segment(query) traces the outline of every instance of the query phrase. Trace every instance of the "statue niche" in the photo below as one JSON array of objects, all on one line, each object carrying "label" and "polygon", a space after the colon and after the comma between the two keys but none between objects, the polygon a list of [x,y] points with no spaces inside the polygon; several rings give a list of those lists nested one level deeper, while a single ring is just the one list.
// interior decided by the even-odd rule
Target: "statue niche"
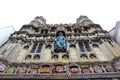
[{"label": "statue niche", "polygon": [[54,40],[55,42],[54,47],[54,51],[58,53],[59,52],[66,52],[67,46],[65,35],[66,34],[62,31],[58,31],[55,39]]}]

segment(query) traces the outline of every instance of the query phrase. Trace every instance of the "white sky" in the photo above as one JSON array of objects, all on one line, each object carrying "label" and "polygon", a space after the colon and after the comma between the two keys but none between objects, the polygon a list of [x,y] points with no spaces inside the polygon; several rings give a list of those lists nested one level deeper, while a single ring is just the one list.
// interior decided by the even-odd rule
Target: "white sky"
[{"label": "white sky", "polygon": [[14,26],[15,30],[19,30],[22,26],[22,25],[27,24],[37,16],[43,16],[47,21],[47,23],[51,24],[51,23],[55,24],[56,23],[75,23],[77,18],[81,15],[85,15],[89,17],[94,23],[97,23],[101,25],[103,29],[108,30],[108,31],[112,29],[115,26],[116,22],[116,21],[120,20],[120,0],[0,0],[0,28],[12,25]]}]

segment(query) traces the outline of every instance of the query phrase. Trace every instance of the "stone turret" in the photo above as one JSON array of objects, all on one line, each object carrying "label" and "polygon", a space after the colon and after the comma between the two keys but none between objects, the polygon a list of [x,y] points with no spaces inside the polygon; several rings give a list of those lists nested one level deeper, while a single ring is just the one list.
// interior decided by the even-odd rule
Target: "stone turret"
[{"label": "stone turret", "polygon": [[[47,24],[45,19],[41,16],[34,17],[36,18],[29,23],[31,24],[23,25],[22,27],[19,31],[15,31],[9,38],[9,39],[5,44],[0,47],[0,80],[5,79],[10,79],[15,80],[19,78],[22,79],[26,79],[24,80],[30,79],[30,78],[35,80],[38,79],[47,79],[45,80],[52,79],[54,80],[59,79],[65,79],[63,80],[70,79],[76,79],[80,80],[87,79],[91,80],[96,79],[96,78],[101,80],[104,79],[115,80],[112,78],[120,78],[120,48],[110,36],[109,36],[107,31],[103,30],[101,26],[99,24],[95,24],[86,16],[81,16],[78,18],[76,23],[64,24]],[[115,28],[115,33],[116,37],[120,37],[116,35],[120,33],[120,22],[118,22]],[[3,32],[3,33],[0,40],[4,37],[4,34],[8,33],[8,29],[6,32],[7,33]],[[120,40],[119,38],[118,38],[119,42]]]},{"label": "stone turret", "polygon": [[110,36],[114,37],[113,38],[119,45],[120,47],[120,33],[119,35],[120,31],[120,21],[118,21],[117,20],[116,25],[111,31],[109,31]]},{"label": "stone turret", "polygon": [[29,23],[35,26],[33,27],[41,27],[45,25],[46,25],[46,18],[45,20],[43,16],[36,16],[38,17],[34,17],[36,18]]},{"label": "stone turret", "polygon": [[81,16],[78,18],[77,19],[76,23],[81,25],[82,26],[87,26],[89,24],[93,24],[93,22],[86,16]]}]

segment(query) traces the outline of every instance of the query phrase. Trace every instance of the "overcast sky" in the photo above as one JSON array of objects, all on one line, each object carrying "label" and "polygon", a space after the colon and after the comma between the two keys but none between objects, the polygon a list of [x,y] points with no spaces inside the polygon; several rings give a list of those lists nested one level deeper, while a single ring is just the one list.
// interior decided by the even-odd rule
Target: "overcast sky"
[{"label": "overcast sky", "polygon": [[85,15],[89,17],[94,23],[100,24],[102,28],[109,31],[110,30],[115,26],[116,22],[116,21],[120,20],[120,0],[0,0],[0,28],[9,26],[13,25],[15,29],[15,30],[19,30],[22,26],[22,25],[27,24],[37,16],[42,16],[48,21],[46,22],[50,24],[63,23],[75,23],[77,18],[81,15]]}]

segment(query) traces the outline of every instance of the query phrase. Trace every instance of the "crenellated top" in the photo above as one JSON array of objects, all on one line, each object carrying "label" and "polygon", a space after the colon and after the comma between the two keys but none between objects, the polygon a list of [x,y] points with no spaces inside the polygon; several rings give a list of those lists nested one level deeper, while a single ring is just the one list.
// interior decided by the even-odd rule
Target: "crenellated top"
[{"label": "crenellated top", "polygon": [[46,25],[46,18],[45,20],[43,16],[36,16],[38,17],[34,17],[36,18],[29,23],[32,25],[34,25],[34,27],[44,27],[42,26]]},{"label": "crenellated top", "polygon": [[81,17],[77,18],[76,24],[78,24],[82,26],[87,26],[89,24],[93,24],[93,22],[86,16],[79,16]]}]

